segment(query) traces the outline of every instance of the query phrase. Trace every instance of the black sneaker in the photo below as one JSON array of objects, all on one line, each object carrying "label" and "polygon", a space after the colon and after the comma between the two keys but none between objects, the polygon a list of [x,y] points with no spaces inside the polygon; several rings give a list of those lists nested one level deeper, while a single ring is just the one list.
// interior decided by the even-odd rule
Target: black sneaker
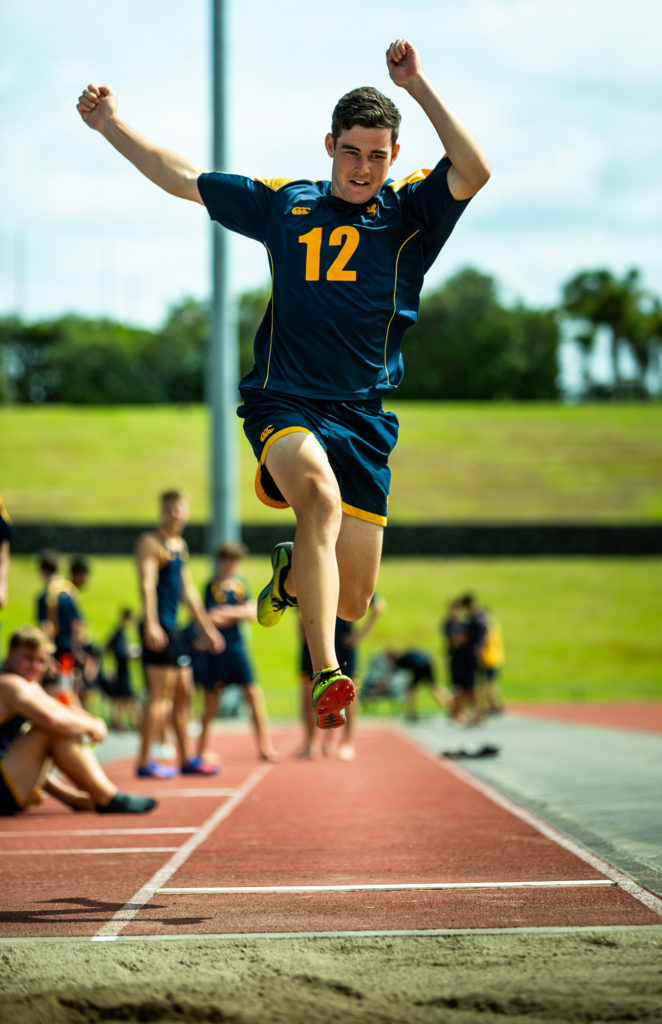
[{"label": "black sneaker", "polygon": [[96,813],[119,814],[131,813],[134,814],[140,814],[148,812],[157,806],[157,802],[154,798],[125,794],[118,791],[106,805],[96,805]]}]

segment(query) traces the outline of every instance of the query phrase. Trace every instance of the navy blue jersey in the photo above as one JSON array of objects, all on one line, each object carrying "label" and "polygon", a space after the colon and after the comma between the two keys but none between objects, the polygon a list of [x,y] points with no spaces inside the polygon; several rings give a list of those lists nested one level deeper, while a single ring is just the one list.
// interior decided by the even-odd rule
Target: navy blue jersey
[{"label": "navy blue jersey", "polygon": [[[218,607],[243,605],[250,600],[250,594],[246,584],[240,577],[234,576],[222,580],[214,579],[209,582],[205,590],[204,600],[205,608],[209,611]],[[243,639],[240,628],[241,624],[237,623],[228,627],[219,630],[225,639],[227,649],[235,649],[243,646]]]},{"label": "navy blue jersey", "polygon": [[79,594],[78,590],[73,583],[59,576],[53,576],[48,581],[44,590],[37,599],[37,618],[40,623],[48,621],[52,624],[54,640],[57,654],[71,652],[73,641],[74,624],[84,621],[78,602]]},{"label": "navy blue jersey", "polygon": [[272,297],[254,341],[255,368],[241,381],[240,387],[339,401],[377,397],[395,388],[403,377],[401,342],[404,331],[416,321],[424,275],[435,259],[469,200],[456,201],[448,190],[447,175],[451,163],[445,156],[433,171],[420,171],[401,181],[389,180],[369,202],[355,205],[332,195],[330,181],[275,179],[265,181],[234,175],[207,172],[198,179],[199,192],[213,221],[265,244],[272,278]]}]

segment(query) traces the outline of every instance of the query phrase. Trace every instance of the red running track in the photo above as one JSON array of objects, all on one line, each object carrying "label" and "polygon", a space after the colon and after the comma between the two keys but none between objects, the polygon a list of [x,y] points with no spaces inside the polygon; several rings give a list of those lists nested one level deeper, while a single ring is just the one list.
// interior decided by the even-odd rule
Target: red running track
[{"label": "red running track", "polygon": [[[156,811],[142,817],[77,815],[50,800],[18,819],[0,819],[0,863],[5,883],[0,894],[0,936],[114,938],[120,935],[201,935],[524,927],[660,924],[662,901],[471,778],[458,766],[432,757],[392,727],[364,728],[359,735],[357,760],[349,763],[326,759],[311,763],[291,757],[275,767],[255,761],[253,738],[246,732],[219,733],[214,740],[228,767],[215,778],[186,777],[159,783],[132,778],[133,759],[106,766],[120,788],[153,793],[161,800]],[[294,746],[296,731],[290,727],[277,736],[281,749]]]},{"label": "red running track", "polygon": [[662,734],[662,701],[632,702],[557,703],[535,703],[509,706],[508,710],[522,716],[556,720],[570,723],[599,726]]}]

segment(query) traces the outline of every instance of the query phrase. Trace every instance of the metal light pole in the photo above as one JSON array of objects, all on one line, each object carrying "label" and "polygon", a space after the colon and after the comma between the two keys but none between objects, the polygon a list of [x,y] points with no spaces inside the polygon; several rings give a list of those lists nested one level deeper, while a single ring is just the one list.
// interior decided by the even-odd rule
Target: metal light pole
[{"label": "metal light pole", "polygon": [[[236,320],[229,296],[228,277],[228,240],[226,230],[214,223],[212,227],[212,291],[211,334],[208,361],[207,399],[210,412],[211,433],[210,444],[211,459],[210,474],[211,513],[209,527],[208,546],[210,553],[221,540],[239,540],[238,493],[237,421],[236,416],[238,369],[238,351],[236,335]],[[225,52],[225,0],[211,0],[213,53],[212,67],[213,113],[212,170],[227,171]]]}]

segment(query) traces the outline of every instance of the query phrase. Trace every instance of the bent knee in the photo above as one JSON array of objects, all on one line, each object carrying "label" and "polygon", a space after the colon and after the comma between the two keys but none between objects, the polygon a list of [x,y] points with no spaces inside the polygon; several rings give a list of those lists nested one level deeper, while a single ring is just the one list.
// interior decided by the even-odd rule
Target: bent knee
[{"label": "bent knee", "polygon": [[366,614],[369,608],[372,594],[365,594],[358,592],[350,594],[341,594],[338,607],[338,617],[346,621],[356,621],[362,619]]},{"label": "bent knee", "polygon": [[339,489],[335,480],[317,477],[310,477],[302,485],[297,501],[291,504],[298,520],[302,517],[314,519],[320,523],[334,521],[340,524],[342,513]]}]

